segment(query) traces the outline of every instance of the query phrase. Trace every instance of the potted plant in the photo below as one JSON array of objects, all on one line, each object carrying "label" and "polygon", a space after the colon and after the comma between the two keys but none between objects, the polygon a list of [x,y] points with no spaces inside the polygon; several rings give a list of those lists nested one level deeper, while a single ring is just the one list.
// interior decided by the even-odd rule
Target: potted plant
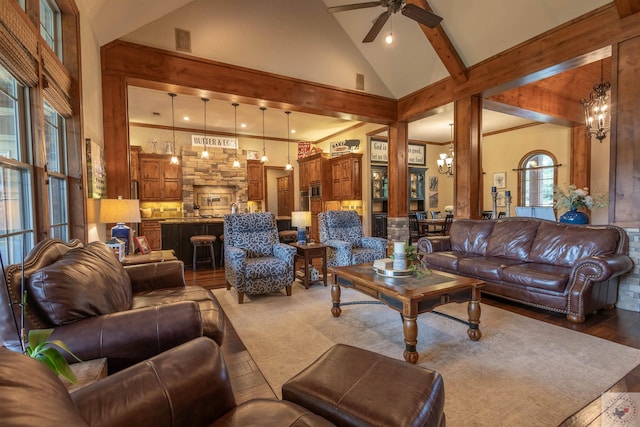
[{"label": "potted plant", "polygon": [[583,211],[589,211],[593,208],[603,207],[607,206],[607,198],[604,196],[590,196],[588,187],[579,188],[571,183],[566,192],[558,187],[554,187],[554,194],[555,208],[568,210],[564,214],[560,216],[559,221],[563,223],[582,224],[589,224],[589,216]]}]

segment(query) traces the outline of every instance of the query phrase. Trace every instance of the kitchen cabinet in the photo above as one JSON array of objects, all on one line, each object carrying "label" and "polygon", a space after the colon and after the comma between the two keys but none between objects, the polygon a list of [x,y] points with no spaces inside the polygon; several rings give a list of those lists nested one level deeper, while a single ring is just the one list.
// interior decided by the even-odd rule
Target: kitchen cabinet
[{"label": "kitchen cabinet", "polygon": [[138,182],[139,180],[140,172],[139,157],[141,153],[141,146],[130,146],[130,173],[131,181]]},{"label": "kitchen cabinet", "polygon": [[145,201],[182,201],[182,174],[180,164],[175,165],[170,163],[171,156],[155,154],[145,154],[141,153],[139,156],[140,168],[140,200]]},{"label": "kitchen cabinet", "polygon": [[324,158],[320,156],[311,160],[309,163],[309,178],[310,184],[318,184],[322,182],[323,162]]},{"label": "kitchen cabinet", "polygon": [[264,170],[264,165],[260,161],[254,160],[248,160],[247,163],[248,195],[248,200],[252,201],[256,200],[264,200],[264,186],[263,182]]},{"label": "kitchen cabinet", "polygon": [[310,238],[316,242],[320,242],[319,234],[318,219],[318,215],[323,209],[323,204],[322,199],[318,198],[312,198],[310,201],[311,221]]},{"label": "kitchen cabinet", "polygon": [[192,235],[214,235],[218,237],[214,245],[214,252],[216,259],[216,264],[221,266],[220,257],[222,253],[222,242],[219,237],[223,232],[223,221],[218,219],[210,222],[203,222],[203,220],[197,220],[197,222],[169,221],[165,221],[161,223],[162,249],[167,250],[173,250],[177,258],[183,261],[185,267],[192,267],[193,259],[193,247],[189,239]]},{"label": "kitchen cabinet", "polygon": [[362,154],[356,153],[351,153],[331,159],[332,195],[333,200],[358,200],[362,198],[362,179],[361,175],[362,165]]},{"label": "kitchen cabinet", "polygon": [[426,199],[426,168],[409,168],[409,181],[408,185],[409,201],[409,211],[425,211],[427,206]]},{"label": "kitchen cabinet", "polygon": [[140,235],[145,236],[152,250],[162,250],[162,239],[160,221],[154,220],[143,220],[140,225]]},{"label": "kitchen cabinet", "polygon": [[310,166],[309,162],[304,162],[301,160],[299,160],[299,181],[300,191],[309,191],[310,181],[309,172]]}]

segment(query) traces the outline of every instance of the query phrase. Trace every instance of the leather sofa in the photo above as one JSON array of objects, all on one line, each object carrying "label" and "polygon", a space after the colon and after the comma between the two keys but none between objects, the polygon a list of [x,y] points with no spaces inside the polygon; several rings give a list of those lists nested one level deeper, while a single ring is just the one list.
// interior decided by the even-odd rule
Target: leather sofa
[{"label": "leather sofa", "polygon": [[[439,373],[359,349],[344,346],[327,352],[324,357],[339,362],[329,370],[338,376],[356,366],[357,373],[350,372],[346,381],[326,382],[327,376],[317,371],[303,371],[304,378],[291,380],[302,396],[309,382],[317,384],[314,394],[325,390],[332,400],[336,393],[344,393],[349,398],[328,407],[328,419],[306,407],[287,400],[255,399],[236,405],[222,351],[212,340],[203,337],[188,342],[84,387],[69,394],[61,381],[43,364],[22,354],[0,348],[0,422],[5,427],[58,426],[96,427],[119,426],[151,427],[172,426],[198,427],[203,426],[334,426],[330,418],[342,420],[338,425],[377,426],[399,425],[408,426],[444,426],[444,391]],[[384,392],[393,384],[401,399],[389,399],[389,394]],[[385,424],[386,420],[401,420],[403,424]],[[383,405],[374,405],[371,396],[378,401],[387,400]],[[353,384],[349,381],[363,379],[366,384]],[[383,418],[371,418],[376,413],[384,414]],[[377,387],[363,391],[364,385]],[[356,359],[365,355],[365,360]]]},{"label": "leather sofa", "polygon": [[563,313],[574,323],[584,322],[585,315],[600,309],[613,307],[617,299],[619,277],[633,269],[632,259],[628,256],[628,237],[622,228],[611,225],[571,225],[533,218],[516,217],[496,220],[456,220],[451,226],[448,237],[424,237],[418,240],[418,253],[430,268],[483,280],[487,283],[482,289],[483,293],[495,295],[543,309]]},{"label": "leather sofa", "polygon": [[[26,295],[25,330],[54,328],[51,338],[61,340],[82,360],[107,357],[110,372],[115,372],[197,337],[206,336],[221,344],[224,336],[224,315],[215,297],[209,290],[196,286],[185,286],[183,262],[179,260],[123,266],[106,243],[94,242],[84,245],[78,240],[67,242],[56,239],[50,239],[38,243],[24,260],[24,285]],[[17,351],[21,350],[17,329],[21,316],[20,304],[22,264],[8,266],[5,273],[7,286],[0,286],[0,337],[2,346]]]}]

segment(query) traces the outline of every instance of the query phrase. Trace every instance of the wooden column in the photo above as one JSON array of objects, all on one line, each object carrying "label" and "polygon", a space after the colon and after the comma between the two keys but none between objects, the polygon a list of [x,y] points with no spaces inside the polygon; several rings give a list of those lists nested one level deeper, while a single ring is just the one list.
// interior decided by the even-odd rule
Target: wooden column
[{"label": "wooden column", "polygon": [[481,153],[480,149],[482,130],[482,99],[478,96],[471,96],[454,101],[454,186],[455,214],[457,218],[480,218],[482,207],[482,176]]},{"label": "wooden column", "polygon": [[614,45],[612,65],[614,70],[612,77],[612,122],[610,137],[611,145],[609,203],[609,221],[624,227],[638,228],[640,224],[640,188],[637,184],[640,180],[640,120],[640,86],[638,82],[640,71],[640,35]]},{"label": "wooden column", "polygon": [[407,162],[408,140],[408,122],[394,122],[389,127],[388,162],[389,182],[387,231],[389,240],[407,240],[410,236],[408,225],[408,169]]},{"label": "wooden column", "polygon": [[570,182],[580,188],[586,187],[590,188],[591,160],[591,139],[586,136],[586,128],[585,124],[580,124],[572,127],[571,142],[571,149]]}]

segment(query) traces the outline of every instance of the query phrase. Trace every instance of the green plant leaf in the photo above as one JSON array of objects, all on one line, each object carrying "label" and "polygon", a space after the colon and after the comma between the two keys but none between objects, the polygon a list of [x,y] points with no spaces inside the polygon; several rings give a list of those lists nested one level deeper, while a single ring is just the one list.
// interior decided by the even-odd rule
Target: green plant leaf
[{"label": "green plant leaf", "polygon": [[77,380],[67,361],[56,348],[51,347],[47,347],[37,355],[36,359],[48,366],[55,373],[62,376],[74,384]]},{"label": "green plant leaf", "polygon": [[75,384],[76,378],[68,363],[61,353],[59,349],[65,351],[74,358],[80,362],[82,361],[69,349],[65,343],[60,340],[47,341],[54,329],[36,329],[29,331],[28,344],[26,351],[29,356],[39,361],[49,367],[55,374],[60,375]]}]

